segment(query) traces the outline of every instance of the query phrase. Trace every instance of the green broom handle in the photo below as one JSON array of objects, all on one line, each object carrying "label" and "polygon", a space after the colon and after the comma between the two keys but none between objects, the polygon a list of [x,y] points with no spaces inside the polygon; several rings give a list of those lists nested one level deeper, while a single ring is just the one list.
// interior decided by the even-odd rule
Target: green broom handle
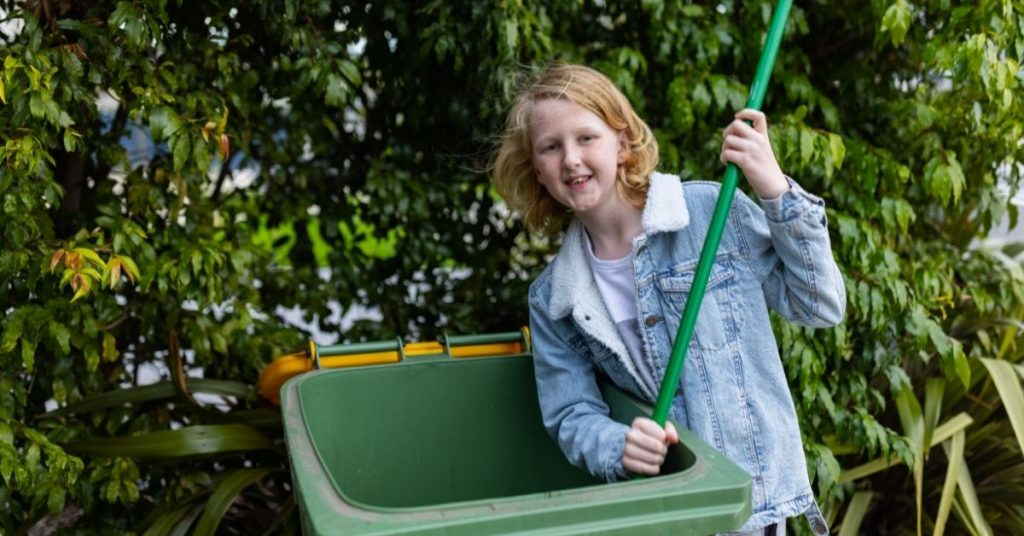
[{"label": "green broom handle", "polygon": [[[739,176],[739,169],[731,162],[726,169],[708,232],[703,245],[696,272],[674,343],[652,418],[661,426],[665,425],[673,397],[677,389],[690,340],[724,228]],[[791,6],[793,0],[780,0],[776,5],[747,102],[747,108],[760,110],[775,61]]]}]

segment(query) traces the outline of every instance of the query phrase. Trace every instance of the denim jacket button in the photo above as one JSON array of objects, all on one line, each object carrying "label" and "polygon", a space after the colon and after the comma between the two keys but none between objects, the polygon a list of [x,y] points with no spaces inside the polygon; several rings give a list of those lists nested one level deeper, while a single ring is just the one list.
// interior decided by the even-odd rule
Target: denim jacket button
[{"label": "denim jacket button", "polygon": [[650,315],[645,319],[645,323],[648,327],[652,327],[657,324],[658,320],[659,320],[658,317],[654,316],[655,315]]}]

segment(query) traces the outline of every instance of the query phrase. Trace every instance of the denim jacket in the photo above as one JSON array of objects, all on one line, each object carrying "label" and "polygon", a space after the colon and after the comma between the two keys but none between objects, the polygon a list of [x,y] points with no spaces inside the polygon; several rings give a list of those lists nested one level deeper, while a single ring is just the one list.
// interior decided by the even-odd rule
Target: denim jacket
[{"label": "denim jacket", "polygon": [[[844,284],[831,252],[823,201],[790,181],[791,189],[775,200],[761,200],[761,208],[737,190],[694,331],[677,392],[670,410],[670,418],[686,426],[753,476],[753,513],[743,530],[762,527],[799,514],[806,514],[816,534],[828,534],[811,491],[795,410],[770,323],[769,307],[793,323],[824,328],[842,320],[846,303]],[[627,426],[611,420],[594,378],[601,372],[621,388],[652,404],[658,395],[641,381],[597,288],[586,257],[584,229],[578,218],[570,224],[558,255],[530,286],[529,301],[535,372],[544,425],[572,463],[609,482],[627,477],[621,462]],[[698,181],[681,182],[677,176],[653,173],[642,217],[643,232],[633,240],[632,257],[644,354],[659,380],[663,376],[720,187],[718,183]]]}]

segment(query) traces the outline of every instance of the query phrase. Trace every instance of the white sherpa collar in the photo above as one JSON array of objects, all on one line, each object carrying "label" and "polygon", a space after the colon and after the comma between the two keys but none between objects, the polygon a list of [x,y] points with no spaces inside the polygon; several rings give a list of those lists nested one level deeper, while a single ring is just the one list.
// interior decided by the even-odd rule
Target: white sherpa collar
[{"label": "white sherpa collar", "polygon": [[[578,219],[574,219],[566,233],[560,251],[553,262],[551,296],[548,313],[551,318],[556,319],[566,316],[581,299],[589,301],[595,296],[601,301],[585,252],[584,227]],[[679,176],[655,172],[650,175],[647,197],[642,215],[642,230],[648,236],[656,233],[676,231],[689,225],[689,216]],[[604,307],[595,307],[600,311]]]}]

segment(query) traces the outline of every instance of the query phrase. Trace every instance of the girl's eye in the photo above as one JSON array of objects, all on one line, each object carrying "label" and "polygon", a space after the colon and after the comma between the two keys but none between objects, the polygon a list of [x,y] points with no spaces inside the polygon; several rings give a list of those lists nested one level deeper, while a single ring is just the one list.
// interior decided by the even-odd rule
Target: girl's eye
[{"label": "girl's eye", "polygon": [[595,136],[589,135],[584,135],[580,137],[580,141],[583,142],[588,142],[593,140]]},{"label": "girl's eye", "polygon": [[550,144],[544,147],[543,146],[542,152],[549,152],[554,150],[558,147],[557,146],[556,144]]}]

